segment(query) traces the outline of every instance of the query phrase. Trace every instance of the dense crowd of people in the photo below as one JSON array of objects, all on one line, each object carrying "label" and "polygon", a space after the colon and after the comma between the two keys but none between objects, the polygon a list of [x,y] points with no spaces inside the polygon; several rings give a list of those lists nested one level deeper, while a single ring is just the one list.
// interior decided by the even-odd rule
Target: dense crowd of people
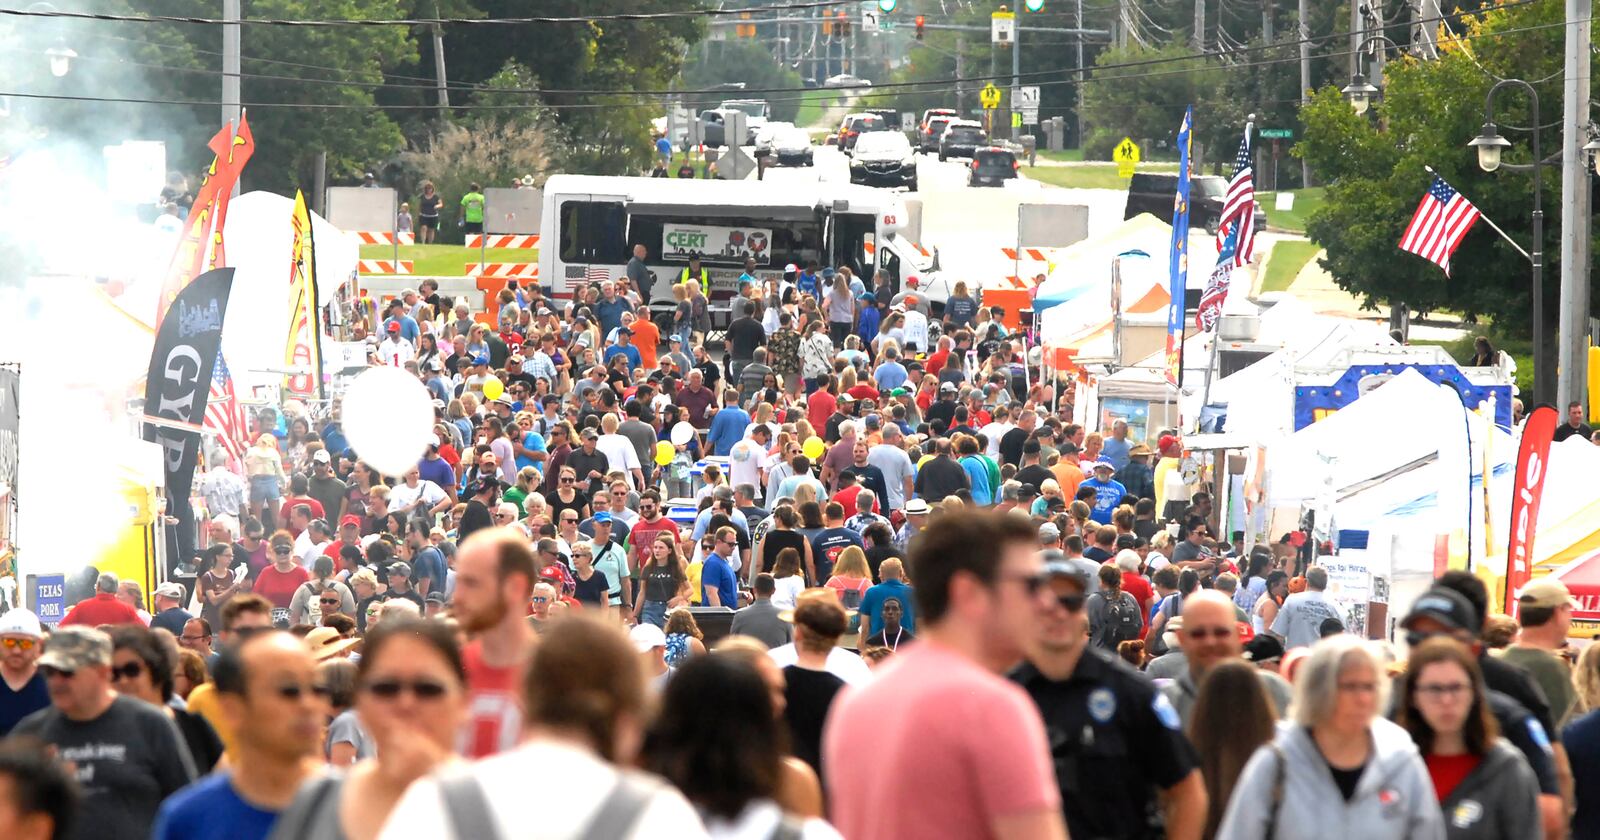
[{"label": "dense crowd of people", "polygon": [[782,280],[745,275],[717,356],[707,350],[707,289],[685,272],[671,312],[650,313],[651,278],[639,252],[627,278],[580,288],[570,301],[509,287],[486,325],[429,286],[402,294],[368,330],[373,362],[410,370],[436,396],[434,438],[415,467],[384,477],[347,446],[338,408],[316,418],[295,404],[263,411],[240,464],[214,450],[198,480],[203,548],[149,595],[105,572],[53,629],[22,608],[0,618],[0,837],[33,838],[852,838],[1514,838],[1600,835],[1600,653],[1570,659],[1571,595],[1547,578],[1522,589],[1517,621],[1492,612],[1484,582],[1468,572],[1447,572],[1403,616],[1404,647],[1358,639],[1303,533],[1258,546],[1218,526],[1208,487],[1185,462],[1182,438],[1112,419],[1089,432],[1027,362],[1027,337],[958,289],[936,321],[924,297],[841,269],[790,266]]}]

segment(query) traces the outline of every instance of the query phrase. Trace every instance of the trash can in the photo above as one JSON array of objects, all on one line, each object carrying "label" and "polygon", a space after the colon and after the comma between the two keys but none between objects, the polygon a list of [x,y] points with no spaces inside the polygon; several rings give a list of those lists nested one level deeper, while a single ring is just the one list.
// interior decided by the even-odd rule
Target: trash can
[{"label": "trash can", "polygon": [[1030,167],[1035,164],[1037,147],[1036,140],[1036,136],[1032,134],[1025,134],[1020,136],[1020,141],[1029,163]]}]

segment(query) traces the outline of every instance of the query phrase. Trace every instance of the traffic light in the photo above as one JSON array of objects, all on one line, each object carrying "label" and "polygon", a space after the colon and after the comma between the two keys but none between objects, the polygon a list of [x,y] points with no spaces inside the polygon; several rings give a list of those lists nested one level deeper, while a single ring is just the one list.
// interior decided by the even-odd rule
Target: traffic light
[{"label": "traffic light", "polygon": [[1023,6],[1026,11],[1034,13],[1041,12],[1044,6],[1044,0],[1023,0]]},{"label": "traffic light", "polygon": [[925,28],[925,16],[920,14],[915,17],[915,40],[920,41],[924,40]]}]

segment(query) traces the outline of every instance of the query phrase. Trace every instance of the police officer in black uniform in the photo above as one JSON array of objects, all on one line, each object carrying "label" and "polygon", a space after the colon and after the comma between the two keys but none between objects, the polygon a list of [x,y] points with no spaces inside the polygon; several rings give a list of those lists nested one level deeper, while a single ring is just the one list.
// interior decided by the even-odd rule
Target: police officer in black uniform
[{"label": "police officer in black uniform", "polygon": [[[1088,586],[1087,573],[1061,561],[1044,565],[1044,583],[1057,597],[1038,617],[1036,636],[1028,643],[1026,660],[1009,675],[1030,694],[1039,709],[1046,728],[1070,836],[1078,840],[1163,838],[1200,838],[1206,815],[1205,793],[1195,752],[1181,730],[1178,713],[1148,679],[1115,656],[1089,646],[1085,605]],[[1156,796],[1158,790],[1167,793],[1164,809]]]}]

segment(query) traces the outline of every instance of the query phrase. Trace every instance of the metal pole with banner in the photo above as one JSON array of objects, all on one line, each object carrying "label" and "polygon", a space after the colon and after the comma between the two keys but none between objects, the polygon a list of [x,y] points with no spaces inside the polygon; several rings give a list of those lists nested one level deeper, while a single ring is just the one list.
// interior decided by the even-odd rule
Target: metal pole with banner
[{"label": "metal pole with banner", "polygon": [[1549,453],[1559,416],[1555,407],[1542,403],[1529,413],[1524,424],[1514,475],[1504,595],[1504,609],[1513,619],[1518,617],[1518,593],[1531,577],[1531,563],[1539,509]]},{"label": "metal pole with banner", "polygon": [[1187,259],[1188,236],[1190,209],[1190,161],[1193,109],[1191,104],[1187,109],[1178,133],[1179,173],[1174,206],[1169,264],[1170,298],[1166,349],[1165,380],[1175,390],[1180,386],[1185,325],[1184,321],[1188,266]]}]

